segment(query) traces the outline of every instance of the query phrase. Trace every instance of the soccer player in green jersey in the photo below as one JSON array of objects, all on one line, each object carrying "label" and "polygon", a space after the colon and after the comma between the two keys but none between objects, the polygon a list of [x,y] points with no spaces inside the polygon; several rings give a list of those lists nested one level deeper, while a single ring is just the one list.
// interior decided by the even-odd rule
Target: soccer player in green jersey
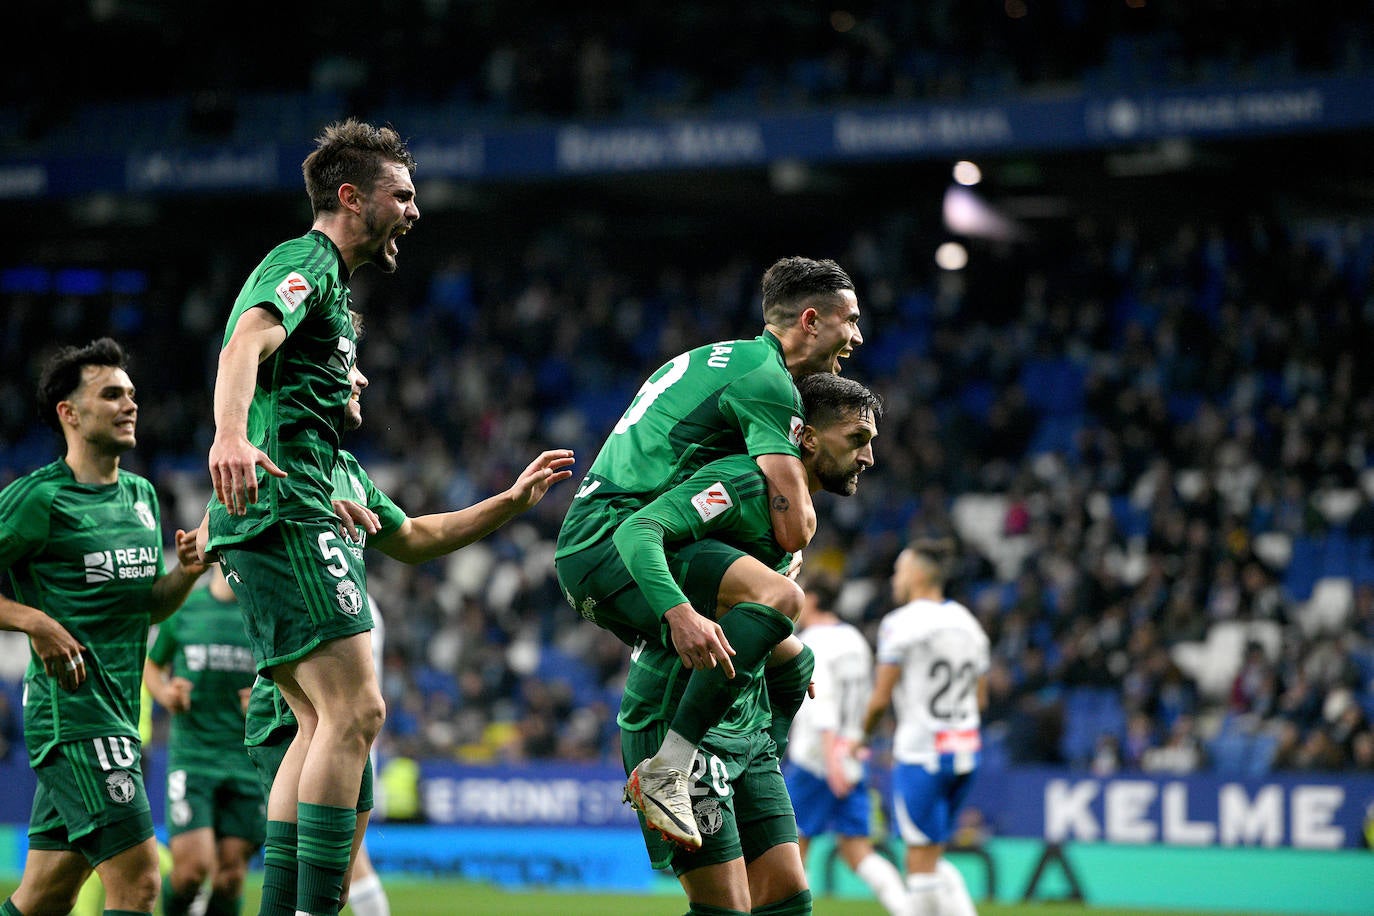
[{"label": "soccer player in green jersey", "polygon": [[[677,653],[657,640],[642,639],[635,651],[620,710],[623,762],[630,781],[626,795],[640,812],[646,842],[655,868],[671,863],[686,891],[694,914],[768,913],[775,915],[811,913],[811,901],[799,849],[795,817],[778,764],[787,729],[808,688],[814,657],[786,627],[775,629],[768,671],[742,669],[730,682],[717,677],[710,688],[724,695],[728,712],[705,732],[689,778],[690,816],[702,839],[697,850],[682,848],[648,818],[646,799],[634,792],[638,765],[699,701],[704,683],[697,672],[690,677]],[[643,597],[638,615],[683,603],[699,608],[729,608],[728,578],[779,578],[796,564],[770,538],[769,510],[760,472],[745,455],[714,461],[627,519],[613,537],[624,565]],[[882,411],[880,401],[860,383],[824,372],[798,381],[808,419],[799,436],[809,492],[855,493],[861,472],[873,464],[872,443]],[[774,678],[788,688],[784,693],[770,689]],[[788,698],[774,706],[771,700],[782,694]]]},{"label": "soccer player in green jersey", "polygon": [[[410,517],[374,484],[353,454],[341,449],[330,479],[333,507],[346,528],[341,536],[351,563],[365,575],[364,548],[371,545],[397,560],[414,565],[441,557],[479,540],[538,503],[553,485],[572,477],[573,451],[557,449],[544,451],[527,466],[508,490],[461,510]],[[274,786],[283,778],[290,778],[287,767],[293,765],[289,751],[299,730],[298,718],[274,682],[260,677],[252,687],[244,741],[263,781],[273,787],[268,810],[266,865],[271,866],[264,879],[264,916],[293,916],[291,892],[295,884],[268,885],[279,881],[296,858],[288,853],[299,835],[292,807],[280,803]],[[370,766],[365,764],[360,784],[353,789],[356,822],[350,850],[355,856],[361,847],[372,799]],[[369,382],[356,364],[349,371],[350,393],[344,408],[346,431],[362,425],[361,397]]]},{"label": "soccer player in green jersey", "polygon": [[[862,343],[856,292],[848,275],[833,261],[790,256],[774,263],[761,279],[764,332],[752,340],[723,341],[680,354],[649,377],[606,440],[575,495],[560,531],[554,559],[561,588],[584,616],[594,621],[601,615],[593,609],[621,602],[632,583],[606,563],[612,535],[625,518],[708,462],[729,455],[745,455],[756,463],[767,485],[771,537],[783,550],[801,550],[815,531],[815,517],[796,441],[804,419],[794,380],[816,372],[838,372],[840,360]],[[764,660],[752,654],[778,626],[788,626],[801,612],[801,595],[795,584],[748,580],[731,593],[744,610],[721,615],[683,603],[660,611],[660,618],[637,630],[616,632],[630,646],[641,636],[674,647],[689,668],[714,669],[719,663],[731,677],[737,664],[749,669]],[[639,773],[644,790],[657,799],[650,815],[687,808],[686,776],[703,732],[725,712],[722,697],[697,710],[702,725],[685,734],[670,728],[663,745]],[[700,840],[685,819],[665,813],[659,825],[686,845]]]},{"label": "soccer player in green jersey", "polygon": [[63,347],[44,367],[38,389],[40,412],[65,437],[65,457],[18,479],[0,493],[0,570],[8,570],[13,598],[0,596],[0,627],[24,632],[32,645],[24,692],[25,740],[38,783],[29,826],[29,848],[19,888],[0,907],[3,916],[33,916],[69,912],[92,869],[98,874],[106,890],[106,913],[151,914],[159,886],[157,849],[140,764],[139,709],[140,683],[150,624],[167,618],[179,607],[205,567],[196,559],[194,533],[176,531],[177,568],[165,569],[158,498],[151,482],[120,467],[121,456],[135,446],[138,410],[122,347],[104,337],[83,348]]},{"label": "soccer player in green jersey", "polygon": [[164,916],[185,916],[205,882],[211,879],[206,916],[231,916],[240,912],[242,889],[250,858],[263,843],[267,800],[243,744],[245,707],[255,668],[237,599],[217,567],[206,586],[193,591],[178,614],[160,625],[144,666],[144,683],[155,700],[172,714],[166,787],[166,821],[174,869],[164,878],[162,903]]},{"label": "soccer player in green jersey", "polygon": [[356,350],[347,282],[354,271],[369,263],[387,272],[396,270],[397,241],[419,218],[413,181],[414,159],[396,131],[350,120],[327,126],[302,166],[315,220],[309,233],[274,247],[246,280],[228,320],[214,390],[215,437],[207,459],[215,495],[209,510],[209,549],[216,551],[241,604],[258,671],[275,680],[302,724],[269,805],[293,810],[299,829],[296,909],[311,915],[335,915],[356,821],[355,806],[364,763],[384,718],[384,706],[370,655],[371,618],[363,595],[362,571],[348,557],[331,510],[331,476],[337,455]]}]

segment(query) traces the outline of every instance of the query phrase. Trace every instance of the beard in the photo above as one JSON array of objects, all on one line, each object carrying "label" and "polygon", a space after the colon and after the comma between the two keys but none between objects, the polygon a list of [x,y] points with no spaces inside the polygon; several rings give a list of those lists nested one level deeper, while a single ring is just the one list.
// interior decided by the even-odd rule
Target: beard
[{"label": "beard", "polygon": [[846,466],[842,466],[832,460],[818,456],[814,469],[814,473],[825,491],[843,496],[853,495],[856,491],[861,470],[857,464]]}]

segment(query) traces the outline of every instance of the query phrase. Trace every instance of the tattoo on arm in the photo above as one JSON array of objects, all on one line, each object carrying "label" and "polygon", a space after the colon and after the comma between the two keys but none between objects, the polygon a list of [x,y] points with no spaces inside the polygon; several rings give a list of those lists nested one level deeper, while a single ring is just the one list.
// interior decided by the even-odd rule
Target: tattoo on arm
[{"label": "tattoo on arm", "polygon": [[787,511],[790,507],[790,502],[785,496],[779,495],[773,498],[772,503],[772,507],[773,511],[781,513]]}]

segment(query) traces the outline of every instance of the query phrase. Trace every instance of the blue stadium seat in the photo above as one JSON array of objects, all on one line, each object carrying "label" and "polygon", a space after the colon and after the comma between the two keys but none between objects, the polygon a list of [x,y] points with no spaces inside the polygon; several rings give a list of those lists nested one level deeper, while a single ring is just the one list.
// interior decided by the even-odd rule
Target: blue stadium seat
[{"label": "blue stadium seat", "polygon": [[1291,557],[1283,577],[1283,587],[1290,599],[1296,601],[1305,601],[1311,596],[1315,583],[1322,574],[1324,546],[1320,540],[1311,536],[1300,536],[1293,539]]}]

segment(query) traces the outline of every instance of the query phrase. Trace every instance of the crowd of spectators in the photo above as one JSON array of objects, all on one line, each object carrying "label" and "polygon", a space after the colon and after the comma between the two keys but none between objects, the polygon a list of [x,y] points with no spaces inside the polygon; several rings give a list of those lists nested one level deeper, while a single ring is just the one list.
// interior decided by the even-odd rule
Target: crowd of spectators
[{"label": "crowd of spectators", "polygon": [[[1079,221],[1027,248],[983,248],[963,273],[928,269],[900,221],[877,217],[832,253],[857,281],[866,341],[845,370],[874,387],[887,403],[876,459],[853,499],[818,499],[821,529],[806,558],[845,577],[840,610],[872,633],[890,604],[885,585],[893,557],[910,536],[953,533],[965,545],[951,591],[974,609],[993,640],[989,746],[1003,760],[1178,772],[1221,765],[1223,737],[1263,738],[1260,768],[1373,769],[1374,581],[1342,568],[1352,599],[1322,626],[1304,616],[1315,589],[1290,573],[1300,544],[1340,536],[1367,549],[1374,511],[1368,489],[1374,370],[1361,356],[1374,342],[1374,224],[1276,219],[1245,212],[1213,222]],[[364,271],[354,279],[355,304],[368,316],[359,361],[373,382],[364,397],[364,427],[350,444],[381,486],[412,515],[465,505],[501,488],[543,447],[575,447],[584,471],[605,433],[650,369],[697,343],[758,333],[757,277],[777,253],[766,238],[733,257],[676,262],[668,251],[613,265],[584,220],[548,221],[506,260],[453,256],[386,277]],[[387,623],[385,751],[477,761],[616,759],[614,717],[628,651],[566,606],[552,576],[552,540],[572,492],[568,487],[498,533],[448,559],[413,568],[376,557],[370,587]],[[204,458],[212,432],[208,398],[223,313],[246,265],[209,262],[140,275],[100,275],[81,292],[57,271],[0,268],[6,303],[0,355],[12,369],[0,383],[0,484],[50,459],[58,445],[28,407],[37,364],[52,345],[112,332],[130,346],[141,403],[140,444],[127,463],[159,484],[169,525],[196,522],[208,496]],[[1249,643],[1189,664],[1218,631],[1238,625]],[[24,657],[22,641],[0,648],[0,673],[15,683]]]},{"label": "crowd of spectators", "polygon": [[[609,8],[549,3],[442,0],[389,4],[381,14],[374,4],[335,0],[324,15],[309,6],[246,2],[216,10],[130,0],[45,5],[25,21],[42,43],[59,34],[64,56],[84,61],[85,69],[9,68],[0,83],[0,150],[9,145],[107,148],[112,141],[263,140],[262,129],[276,122],[293,143],[313,98],[333,109],[419,124],[418,110],[443,119],[603,117],[710,110],[763,110],[842,102],[975,98],[1085,86],[1106,90],[1366,72],[1374,60],[1374,25],[1360,0],[1168,3],[1138,0],[932,0],[918,4],[875,0],[847,3],[622,3]],[[85,135],[80,106],[101,103],[128,106],[116,134]],[[236,41],[205,41],[214,34],[255,36]]]},{"label": "crowd of spectators", "polygon": [[[851,500],[818,499],[822,526],[805,562],[830,567],[847,581],[839,611],[875,634],[892,559],[910,536],[954,534],[965,547],[950,592],[973,607],[994,642],[987,729],[993,758],[1116,770],[1374,769],[1374,452],[1374,369],[1364,357],[1374,343],[1374,223],[1275,214],[1259,195],[1222,213],[1067,221],[1029,243],[976,247],[967,271],[937,271],[900,202],[856,207],[851,222],[796,251],[781,224],[721,252],[721,246],[627,246],[604,213],[546,211],[486,246],[433,243],[434,216],[406,244],[398,275],[358,274],[353,301],[366,314],[364,424],[348,445],[410,515],[464,506],[502,488],[544,447],[575,447],[581,470],[649,370],[695,344],[758,333],[757,278],[777,255],[834,256],[857,280],[866,341],[847,369],[886,399],[876,462]],[[111,140],[70,136],[77,104],[176,99],[166,119],[126,125],[164,137],[233,140],[252,101],[296,112],[285,100],[303,95],[364,116],[426,107],[462,118],[594,117],[740,107],[752,110],[866,100],[947,99],[1075,86],[1122,87],[1370,71],[1374,28],[1361,2],[987,2],[620,5],[614,13],[564,5],[433,0],[377,8],[342,0],[321,18],[252,2],[217,11],[111,0],[35,11],[87,70],[10,68],[0,83],[0,151]],[[571,494],[570,486],[485,541],[419,568],[374,558],[371,589],[387,625],[384,751],[471,760],[617,760],[615,718],[627,649],[567,608],[552,578],[552,541]],[[141,404],[138,448],[126,462],[159,485],[169,526],[195,524],[209,495],[210,389],[225,313],[245,273],[279,235],[216,202],[216,224],[196,227],[205,247],[92,267],[77,250],[39,265],[0,257],[0,485],[52,458],[59,444],[31,408],[37,367],[51,347],[113,333],[131,349]],[[27,655],[22,640],[0,632],[0,753],[17,744],[18,684]],[[221,15],[273,24],[271,42],[182,50]],[[1337,600],[1310,574],[1315,549]],[[469,218],[509,223],[499,205]]]}]

